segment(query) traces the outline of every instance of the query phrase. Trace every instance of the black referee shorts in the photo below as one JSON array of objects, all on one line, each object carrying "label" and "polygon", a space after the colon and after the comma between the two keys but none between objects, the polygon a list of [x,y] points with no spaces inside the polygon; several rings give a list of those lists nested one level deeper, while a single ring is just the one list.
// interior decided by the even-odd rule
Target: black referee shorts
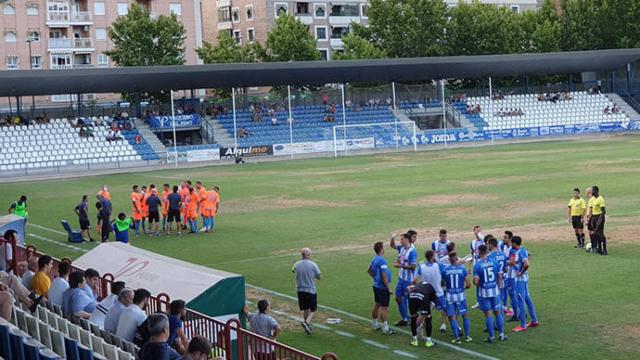
[{"label": "black referee shorts", "polygon": [[309,292],[299,292],[297,293],[298,297],[299,308],[301,311],[308,310],[315,312],[317,309],[317,294],[307,293]]},{"label": "black referee shorts", "polygon": [[81,231],[82,230],[88,230],[90,227],[90,223],[88,219],[80,219],[79,222]]},{"label": "black referee shorts", "polygon": [[176,209],[170,209],[168,210],[167,221],[170,222],[181,222],[181,219],[180,210]]},{"label": "black referee shorts", "polygon": [[149,214],[148,219],[149,223],[159,222],[159,217],[160,219],[159,212],[149,212]]},{"label": "black referee shorts", "polygon": [[584,227],[583,221],[581,216],[572,216],[572,225],[574,229],[583,229]]},{"label": "black referee shorts", "polygon": [[409,305],[409,314],[413,317],[420,315],[430,317],[431,311],[431,303],[417,297],[410,297],[408,305]]},{"label": "black referee shorts", "polygon": [[[598,232],[603,232],[604,230],[604,224],[605,222],[603,218],[601,222],[600,219],[603,215],[599,214],[600,215],[593,215],[590,220],[589,227],[590,230]],[[598,222],[600,222],[599,226]]]}]

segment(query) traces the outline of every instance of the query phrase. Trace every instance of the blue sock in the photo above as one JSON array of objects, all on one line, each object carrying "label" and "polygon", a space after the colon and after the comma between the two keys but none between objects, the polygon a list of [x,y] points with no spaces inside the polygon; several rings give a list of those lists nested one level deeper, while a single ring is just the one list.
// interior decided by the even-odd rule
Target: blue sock
[{"label": "blue sock", "polygon": [[515,291],[513,290],[510,291],[509,296],[511,300],[511,305],[513,309],[514,315],[512,315],[516,318],[519,318],[519,309],[517,296]]},{"label": "blue sock", "polygon": [[215,217],[210,217],[210,225],[209,229],[212,230],[215,228]]},{"label": "blue sock", "polygon": [[518,298],[519,318],[521,327],[525,328],[526,326],[526,312],[524,295],[519,292],[518,292],[517,296]]},{"label": "blue sock", "polygon": [[496,317],[497,326],[499,334],[503,334],[504,333],[504,329],[503,314],[501,310]]},{"label": "blue sock", "polygon": [[146,229],[144,228],[146,228],[145,224],[145,220],[143,219],[141,222],[141,226],[143,233],[146,233]]},{"label": "blue sock", "polygon": [[459,339],[460,337],[459,331],[458,328],[458,323],[456,319],[454,318],[450,318],[450,323],[454,337],[456,338],[454,339]]},{"label": "blue sock", "polygon": [[526,295],[526,300],[527,306],[531,319],[532,322],[537,322],[537,318],[535,310],[534,305],[530,296],[528,295]]},{"label": "blue sock", "polygon": [[485,321],[486,326],[488,330],[489,336],[491,339],[495,338],[494,323],[494,321],[493,316],[486,316]]},{"label": "blue sock", "polygon": [[501,301],[503,306],[503,310],[505,310],[508,308],[507,303],[507,291],[506,287],[501,289]]},{"label": "blue sock", "polygon": [[408,304],[406,300],[406,296],[402,296],[401,299],[399,306],[399,310],[402,318],[403,320],[407,321],[409,317],[408,314]]},{"label": "blue sock", "polygon": [[139,233],[140,221],[134,221],[134,231],[135,235],[139,235]]},{"label": "blue sock", "polygon": [[464,316],[463,319],[463,326],[465,335],[467,338],[470,334],[470,320],[468,316]]},{"label": "blue sock", "polygon": [[198,227],[197,223],[198,225],[197,219],[194,219],[193,222],[193,230],[194,232],[198,232]]},{"label": "blue sock", "polygon": [[166,219],[167,221],[166,217],[163,217],[162,222],[162,229],[165,230],[166,228],[166,224],[167,223]]}]

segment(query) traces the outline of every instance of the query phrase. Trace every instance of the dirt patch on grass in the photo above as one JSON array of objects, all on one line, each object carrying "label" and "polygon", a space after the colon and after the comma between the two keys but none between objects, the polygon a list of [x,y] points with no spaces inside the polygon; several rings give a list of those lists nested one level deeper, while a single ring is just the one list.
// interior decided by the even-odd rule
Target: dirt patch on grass
[{"label": "dirt patch on grass", "polygon": [[[521,182],[526,181],[530,181],[532,177],[522,176],[504,176],[500,177],[496,177],[492,178],[481,179],[463,180],[458,182],[463,185],[472,187],[477,186],[485,186],[500,185],[504,184]],[[537,176],[536,179],[540,179]]]},{"label": "dirt patch on grass", "polygon": [[331,183],[312,185],[307,187],[307,190],[311,191],[315,191],[330,190],[339,188],[348,187],[358,186],[358,184],[354,182],[333,182],[335,183]]},{"label": "dirt patch on grass", "polygon": [[477,201],[490,201],[497,200],[497,197],[484,194],[452,194],[448,195],[444,194],[438,194],[434,195],[429,195],[405,201],[405,205],[412,206],[422,206],[445,205],[464,204]]},{"label": "dirt patch on grass", "polygon": [[[344,244],[346,245],[335,246],[331,246],[319,247],[315,246],[311,247],[312,255],[331,252],[339,252],[348,251],[351,253],[361,253],[368,252],[369,250],[373,251],[372,248],[373,244],[359,244],[361,245],[353,244]],[[285,255],[299,255],[301,248],[295,248],[291,249],[286,249],[275,250],[269,253],[274,256]]]},{"label": "dirt patch on grass", "polygon": [[243,213],[263,211],[302,208],[339,208],[359,206],[366,202],[360,200],[342,201],[333,201],[306,199],[275,197],[255,197],[241,200],[229,200],[224,203],[223,211],[226,213]]}]

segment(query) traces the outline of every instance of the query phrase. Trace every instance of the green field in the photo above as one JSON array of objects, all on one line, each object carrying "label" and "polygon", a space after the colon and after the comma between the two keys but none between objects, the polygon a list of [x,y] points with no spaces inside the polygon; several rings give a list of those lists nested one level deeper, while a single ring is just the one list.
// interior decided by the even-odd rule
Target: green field
[{"label": "green field", "polygon": [[[515,323],[508,323],[509,341],[492,345],[484,344],[484,322],[478,310],[472,310],[472,342],[459,347],[498,358],[539,359],[582,358],[631,359],[639,358],[640,328],[639,228],[640,136],[629,135],[420,152],[318,159],[149,172],[49,181],[0,184],[0,204],[8,204],[22,193],[29,195],[30,223],[61,231],[59,220],[64,217],[77,226],[72,210],[83,194],[95,194],[100,184],[107,183],[114,198],[114,212],[130,211],[128,196],[131,184],[178,183],[185,178],[221,187],[221,209],[214,234],[168,238],[133,238],[134,245],[180,259],[245,275],[249,284],[288,295],[296,295],[290,268],[302,246],[310,246],[325,277],[319,285],[319,303],[368,319],[372,302],[371,282],[365,271],[373,254],[373,242],[387,239],[391,233],[413,228],[419,232],[418,251],[422,255],[441,228],[446,228],[463,253],[468,249],[473,225],[480,224],[487,233],[499,234],[507,228],[522,236],[531,255],[530,288],[542,326],[519,334],[509,332]],[[285,329],[281,341],[316,354],[334,350],[342,359],[393,359],[434,357],[447,359],[471,357],[442,345],[432,349],[410,347],[407,334],[384,336],[370,329],[367,322],[322,308],[317,318],[340,317],[345,322],[306,336],[299,325],[283,314],[297,315],[294,302],[281,296],[269,296]],[[566,218],[566,204],[574,187],[584,188],[597,183],[607,202],[609,257],[591,255],[573,248],[575,240]],[[63,235],[30,225],[28,242],[53,255],[77,257],[81,253],[40,239],[35,236],[65,242]],[[266,293],[248,288],[248,298],[253,301]],[[452,334],[435,332],[435,339],[450,342]],[[392,323],[399,319],[395,304],[390,309]],[[469,303],[473,303],[474,291],[468,291]]]}]

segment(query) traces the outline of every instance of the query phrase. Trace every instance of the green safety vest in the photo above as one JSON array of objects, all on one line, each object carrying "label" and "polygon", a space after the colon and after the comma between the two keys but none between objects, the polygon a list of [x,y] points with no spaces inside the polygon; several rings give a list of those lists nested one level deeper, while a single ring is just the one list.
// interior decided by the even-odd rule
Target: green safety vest
[{"label": "green safety vest", "polygon": [[116,219],[114,223],[118,232],[128,231],[128,230],[130,227],[131,223],[131,219],[130,218],[126,218],[128,219],[122,220]]},{"label": "green safety vest", "polygon": [[26,202],[21,203],[18,201],[14,201],[15,207],[12,214],[26,218],[28,214],[26,210]]}]

